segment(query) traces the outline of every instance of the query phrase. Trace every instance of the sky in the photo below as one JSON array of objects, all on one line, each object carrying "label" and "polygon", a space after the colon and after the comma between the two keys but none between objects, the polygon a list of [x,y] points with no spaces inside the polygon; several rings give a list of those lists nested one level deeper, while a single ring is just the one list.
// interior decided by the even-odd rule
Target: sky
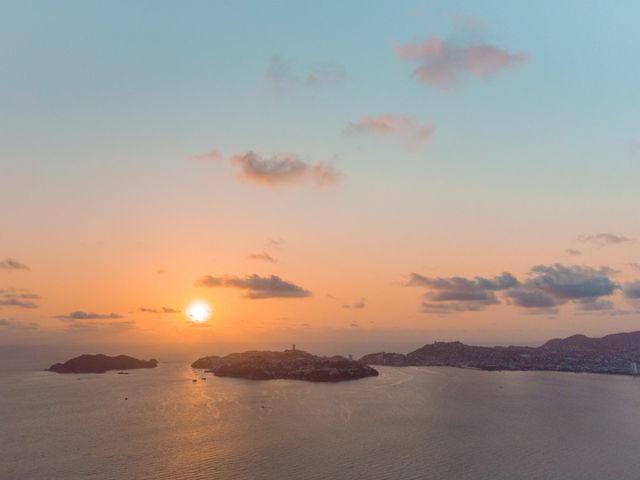
[{"label": "sky", "polygon": [[[226,350],[297,345],[319,353],[382,350],[406,351],[437,339],[483,344],[537,344],[553,337],[582,333],[596,335],[640,329],[640,227],[636,221],[640,167],[638,2],[542,1],[433,1],[427,2],[297,2],[3,1],[0,22],[0,213],[0,345],[84,344],[165,345]],[[190,304],[204,301],[214,312],[206,322],[190,321]]]}]

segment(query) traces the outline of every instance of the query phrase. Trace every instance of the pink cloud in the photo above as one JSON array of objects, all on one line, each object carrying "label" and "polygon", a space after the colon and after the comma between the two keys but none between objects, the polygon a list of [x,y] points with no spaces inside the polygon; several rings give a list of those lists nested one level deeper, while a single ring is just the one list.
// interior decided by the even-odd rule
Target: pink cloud
[{"label": "pink cloud", "polygon": [[211,150],[211,151],[203,153],[203,154],[196,155],[194,158],[197,160],[202,161],[207,161],[214,162],[219,161],[224,159],[223,155],[221,154],[216,150]]},{"label": "pink cloud", "polygon": [[528,56],[523,53],[512,53],[494,46],[485,44],[463,47],[457,47],[439,38],[432,38],[421,43],[401,45],[396,48],[398,56],[404,61],[419,64],[413,73],[421,82],[434,87],[444,89],[450,89],[456,86],[463,75],[468,74],[480,78],[487,78],[495,75],[504,69],[520,65],[528,60]]},{"label": "pink cloud", "polygon": [[406,149],[412,151],[418,148],[432,136],[435,128],[431,125],[420,125],[414,117],[404,116],[394,116],[390,114],[384,114],[375,116],[366,116],[355,122],[349,122],[345,127],[343,131],[344,135],[350,135],[371,134],[385,136],[396,135],[402,139]]}]

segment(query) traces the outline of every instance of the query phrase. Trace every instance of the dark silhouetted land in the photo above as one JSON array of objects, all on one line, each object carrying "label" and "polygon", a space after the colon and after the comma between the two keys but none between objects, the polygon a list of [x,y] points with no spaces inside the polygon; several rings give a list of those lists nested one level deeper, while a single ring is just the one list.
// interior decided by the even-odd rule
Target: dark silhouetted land
[{"label": "dark silhouetted land", "polygon": [[357,379],[379,375],[376,370],[363,363],[339,356],[327,357],[321,357],[299,350],[287,350],[282,352],[262,351],[249,351],[242,353],[234,353],[223,357],[213,356],[204,357],[194,362],[191,367],[205,369],[220,377],[232,377],[256,380],[285,379],[302,380],[316,382],[334,382]]},{"label": "dark silhouetted land", "polygon": [[48,371],[59,373],[104,373],[111,370],[125,370],[145,368],[155,368],[158,363],[156,359],[146,360],[141,360],[127,355],[109,356],[102,354],[93,355],[89,354],[83,354],[64,363],[57,363],[49,367]]},{"label": "dark silhouetted land", "polygon": [[535,370],[638,375],[638,366],[640,362],[640,331],[614,334],[599,338],[591,338],[584,335],[576,335],[561,339],[553,339],[538,347],[507,346],[488,347],[472,346],[457,342],[437,342],[426,345],[408,354],[380,352],[366,355],[359,360],[370,365],[409,366],[446,366],[472,368],[487,370]]}]

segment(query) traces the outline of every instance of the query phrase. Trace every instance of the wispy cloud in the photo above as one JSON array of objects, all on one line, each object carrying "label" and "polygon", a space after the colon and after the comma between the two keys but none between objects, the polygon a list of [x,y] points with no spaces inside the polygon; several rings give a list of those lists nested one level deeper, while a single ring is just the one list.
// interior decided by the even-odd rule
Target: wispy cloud
[{"label": "wispy cloud", "polygon": [[68,321],[85,320],[92,320],[115,319],[119,319],[124,318],[120,315],[115,313],[102,314],[90,312],[78,311],[74,311],[68,314],[60,315],[55,316],[55,318]]},{"label": "wispy cloud", "polygon": [[400,45],[396,49],[398,55],[401,60],[417,65],[413,73],[415,77],[422,83],[440,89],[451,89],[457,86],[464,76],[473,76],[479,78],[488,78],[494,76],[505,69],[523,64],[529,59],[525,53],[511,53],[498,47],[486,43],[464,46],[458,46],[453,43],[441,38],[434,37],[421,43]]},{"label": "wispy cloud", "polygon": [[590,244],[601,247],[611,245],[615,245],[624,243],[632,241],[627,237],[610,233],[599,233],[594,235],[582,235],[578,237],[578,241],[585,243]]},{"label": "wispy cloud", "polygon": [[267,252],[262,252],[258,253],[251,253],[246,257],[251,260],[262,261],[272,263],[277,263],[277,260]]},{"label": "wispy cloud", "polygon": [[318,89],[334,87],[339,86],[345,83],[347,79],[347,74],[344,68],[339,65],[328,63],[323,63],[315,65],[305,70],[295,71],[287,60],[278,55],[273,55],[268,60],[264,72],[264,79],[269,93],[277,95],[283,95],[299,87],[304,87]]},{"label": "wispy cloud", "polygon": [[443,316],[455,313],[470,312],[477,312],[485,309],[488,304],[483,303],[461,302],[435,303],[437,302],[422,301],[422,313],[433,314]]},{"label": "wispy cloud", "polygon": [[115,321],[97,321],[93,320],[91,321],[76,321],[68,323],[67,331],[74,332],[97,331],[102,331],[106,330],[111,331],[125,331],[134,327],[136,322],[131,320]]},{"label": "wispy cloud", "polygon": [[479,16],[459,14],[451,16],[451,23],[456,30],[464,34],[479,37],[483,34],[486,28],[486,23]]},{"label": "wispy cloud", "polygon": [[246,291],[245,297],[251,299],[284,298],[302,298],[311,296],[311,292],[291,282],[283,280],[278,276],[274,275],[263,277],[256,274],[252,274],[244,277],[227,276],[215,277],[208,275],[204,276],[196,281],[195,285],[199,287],[224,287],[237,289]]},{"label": "wispy cloud", "polygon": [[349,309],[364,309],[366,306],[366,299],[362,297],[359,301],[352,303],[346,303],[342,305],[342,308]]},{"label": "wispy cloud", "polygon": [[632,282],[627,282],[623,284],[622,288],[623,292],[625,298],[635,300],[640,299],[640,281],[630,281]]},{"label": "wispy cloud", "polygon": [[39,329],[39,324],[32,322],[24,322],[11,319],[0,319],[0,328],[3,328],[15,330],[35,330]]},{"label": "wispy cloud", "polygon": [[67,314],[58,315],[53,317],[68,323],[67,331],[81,332],[86,331],[109,330],[117,331],[132,328],[136,323],[132,320],[121,320],[125,317],[116,313],[99,313],[80,311],[74,311]]},{"label": "wispy cloud", "polygon": [[570,248],[569,248],[565,250],[565,252],[566,254],[572,256],[579,256],[583,253],[581,251],[576,249]]},{"label": "wispy cloud", "polygon": [[273,93],[280,94],[287,90],[297,83],[297,79],[292,73],[288,63],[280,55],[273,55],[268,59],[264,74],[264,78],[267,83],[269,90]]},{"label": "wispy cloud", "polygon": [[345,70],[341,66],[329,64],[322,64],[312,68],[307,75],[304,81],[305,86],[316,88],[320,88],[336,86],[343,84],[346,81],[347,77]]},{"label": "wispy cloud", "polygon": [[614,309],[614,305],[612,301],[598,298],[586,297],[587,298],[582,298],[575,301],[576,307],[580,311],[609,311]]},{"label": "wispy cloud", "polygon": [[0,307],[12,307],[30,309],[38,308],[39,306],[34,300],[40,299],[39,295],[25,289],[13,288],[9,288],[5,289],[0,289]]},{"label": "wispy cloud", "polygon": [[221,153],[216,150],[210,150],[210,151],[199,154],[194,157],[195,160],[206,162],[215,162],[220,161],[224,159],[224,157]]},{"label": "wispy cloud", "polygon": [[6,258],[0,262],[0,269],[5,270],[23,270],[27,271],[31,269],[28,266],[21,262],[15,259],[11,258]]},{"label": "wispy cloud", "polygon": [[299,183],[309,183],[321,187],[335,183],[340,178],[340,173],[328,163],[319,163],[313,164],[303,161],[298,155],[290,153],[277,154],[268,158],[252,151],[236,154],[231,157],[232,162],[240,167],[240,178],[246,181],[260,184],[270,187],[278,187],[283,185]]},{"label": "wispy cloud", "polygon": [[267,241],[267,246],[279,249],[283,248],[284,244],[285,244],[285,240],[281,238],[268,238]]},{"label": "wispy cloud", "polygon": [[344,128],[343,133],[348,136],[355,136],[364,134],[368,134],[382,136],[397,136],[402,140],[406,149],[412,151],[420,147],[432,136],[435,128],[431,125],[420,125],[414,117],[406,116],[396,116],[388,114],[373,116],[366,116],[359,120],[354,122],[348,122]]},{"label": "wispy cloud", "polygon": [[142,313],[166,314],[171,314],[180,313],[180,309],[168,308],[170,307],[151,308],[141,307],[137,310]]}]

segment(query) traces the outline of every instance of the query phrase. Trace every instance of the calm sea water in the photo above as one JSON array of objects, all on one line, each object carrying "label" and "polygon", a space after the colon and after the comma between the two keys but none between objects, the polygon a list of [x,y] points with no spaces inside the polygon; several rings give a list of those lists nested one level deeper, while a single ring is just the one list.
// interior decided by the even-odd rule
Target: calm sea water
[{"label": "calm sea water", "polygon": [[0,374],[0,478],[4,480],[71,479],[430,479],[582,479],[640,479],[640,379],[615,376],[521,372],[485,372],[448,368],[380,368],[380,377],[336,384],[319,384],[291,381],[257,382],[208,376],[206,381],[191,382],[195,376],[190,367],[182,363],[163,363],[157,369],[133,371],[128,375],[62,375],[36,371]]}]

